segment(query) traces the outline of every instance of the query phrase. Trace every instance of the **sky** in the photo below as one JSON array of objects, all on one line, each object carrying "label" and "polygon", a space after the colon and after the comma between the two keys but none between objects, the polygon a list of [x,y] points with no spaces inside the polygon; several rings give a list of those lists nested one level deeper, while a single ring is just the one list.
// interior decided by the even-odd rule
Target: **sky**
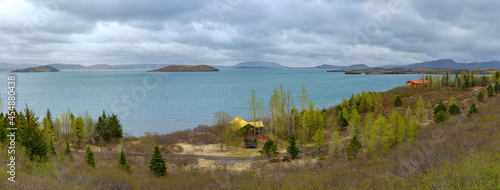
[{"label": "sky", "polygon": [[307,67],[325,64],[336,65],[364,64],[372,66],[408,64],[444,58],[451,58],[458,62],[469,62],[499,60],[500,40],[500,1],[490,0],[285,0],[87,0],[0,0],[0,62],[14,63],[45,64],[57,63],[91,65],[96,64],[185,64],[232,65],[245,61],[269,61],[292,67]]}]

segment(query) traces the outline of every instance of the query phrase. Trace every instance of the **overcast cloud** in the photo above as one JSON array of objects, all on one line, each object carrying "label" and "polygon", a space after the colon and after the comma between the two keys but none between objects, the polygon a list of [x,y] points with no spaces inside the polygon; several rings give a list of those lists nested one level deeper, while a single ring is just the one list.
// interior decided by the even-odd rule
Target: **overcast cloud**
[{"label": "overcast cloud", "polygon": [[396,0],[234,0],[139,0],[87,0],[83,1],[69,0],[0,0],[0,62],[41,64],[60,63],[89,65],[96,64],[127,64],[146,63],[231,65],[244,61],[260,60],[276,62],[288,66],[314,66],[324,64],[342,65],[365,64],[372,66],[391,64],[406,64],[443,58],[451,58],[458,62],[499,60],[500,40],[500,2],[493,0],[416,0],[412,1]]}]

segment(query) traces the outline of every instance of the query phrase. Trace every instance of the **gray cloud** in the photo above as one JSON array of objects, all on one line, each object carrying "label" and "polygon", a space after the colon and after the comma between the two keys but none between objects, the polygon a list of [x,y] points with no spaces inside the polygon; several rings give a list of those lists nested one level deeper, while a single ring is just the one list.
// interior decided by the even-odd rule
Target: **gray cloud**
[{"label": "gray cloud", "polygon": [[231,65],[241,61],[256,60],[274,61],[289,66],[313,66],[321,64],[349,65],[354,64],[382,65],[387,64],[404,64],[442,58],[451,58],[462,62],[499,59],[500,26],[496,20],[500,15],[500,3],[493,1],[457,1],[453,0],[431,1],[360,0],[356,1],[335,0],[259,1],[237,0],[220,0],[166,1],[162,0],[128,1],[124,0],[96,1],[53,0],[45,1],[16,1],[0,0],[0,43],[4,44],[0,49],[0,62],[41,64],[57,62],[84,64],[164,63],[177,64],[206,64]]}]

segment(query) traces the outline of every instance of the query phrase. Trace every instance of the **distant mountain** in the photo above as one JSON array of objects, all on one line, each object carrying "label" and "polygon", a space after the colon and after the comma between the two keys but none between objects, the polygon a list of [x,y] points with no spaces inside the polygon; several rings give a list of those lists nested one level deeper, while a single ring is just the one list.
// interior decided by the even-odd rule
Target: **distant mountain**
[{"label": "distant mountain", "polygon": [[85,66],[78,64],[61,64],[58,63],[54,64],[50,64],[48,65],[60,70],[95,70],[114,69],[132,69],[132,67],[122,66],[113,66],[105,64],[98,64],[89,66]]},{"label": "distant mountain", "polygon": [[122,67],[134,69],[157,69],[165,67],[171,65],[169,64],[126,64],[122,65],[116,65],[114,66],[121,67]]},{"label": "distant mountain", "polygon": [[324,65],[317,66],[312,68],[317,69],[329,69],[346,70],[354,70],[365,69],[370,68],[370,67],[364,64],[358,64],[347,66],[339,66],[323,64]]},{"label": "distant mountain", "polygon": [[131,67],[121,66],[113,66],[105,64],[95,64],[97,65],[92,65],[88,67],[88,69],[92,70],[96,70],[113,69],[132,69]]},{"label": "distant mountain", "polygon": [[264,61],[250,61],[248,62],[242,62],[234,65],[233,67],[236,68],[285,68],[285,67],[277,63]]},{"label": "distant mountain", "polygon": [[0,71],[10,71],[18,69],[23,69],[23,68],[39,66],[40,65],[32,64],[12,64],[4,62],[0,63]]},{"label": "distant mountain", "polygon": [[58,72],[60,71],[55,68],[47,65],[43,66],[40,66],[32,67],[21,69],[15,70],[10,72]]},{"label": "distant mountain", "polygon": [[195,65],[197,66],[189,65],[170,65],[172,66],[167,66],[162,68],[153,70],[149,70],[148,72],[208,72],[219,71],[217,68],[206,65]]},{"label": "distant mountain", "polygon": [[48,66],[54,67],[55,68],[59,70],[83,70],[89,68],[87,67],[82,65],[76,64],[64,64],[57,63],[53,64],[49,64]]},{"label": "distant mountain", "polygon": [[495,60],[493,61],[482,62],[464,63],[458,63],[451,59],[438,59],[440,60],[428,61],[420,63],[415,63],[404,67],[404,68],[411,69],[438,69],[436,68],[445,69],[453,69],[451,70],[460,69],[467,69],[471,70],[480,69],[500,69],[500,62]]}]

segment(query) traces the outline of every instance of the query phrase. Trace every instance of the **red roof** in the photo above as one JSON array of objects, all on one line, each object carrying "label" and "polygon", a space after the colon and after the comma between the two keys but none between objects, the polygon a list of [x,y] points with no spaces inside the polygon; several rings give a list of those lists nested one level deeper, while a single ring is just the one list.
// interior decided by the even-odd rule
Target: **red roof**
[{"label": "red roof", "polygon": [[431,82],[427,80],[409,80],[411,81],[407,81],[407,83],[411,82],[412,83],[419,84],[423,82],[425,84]]}]

